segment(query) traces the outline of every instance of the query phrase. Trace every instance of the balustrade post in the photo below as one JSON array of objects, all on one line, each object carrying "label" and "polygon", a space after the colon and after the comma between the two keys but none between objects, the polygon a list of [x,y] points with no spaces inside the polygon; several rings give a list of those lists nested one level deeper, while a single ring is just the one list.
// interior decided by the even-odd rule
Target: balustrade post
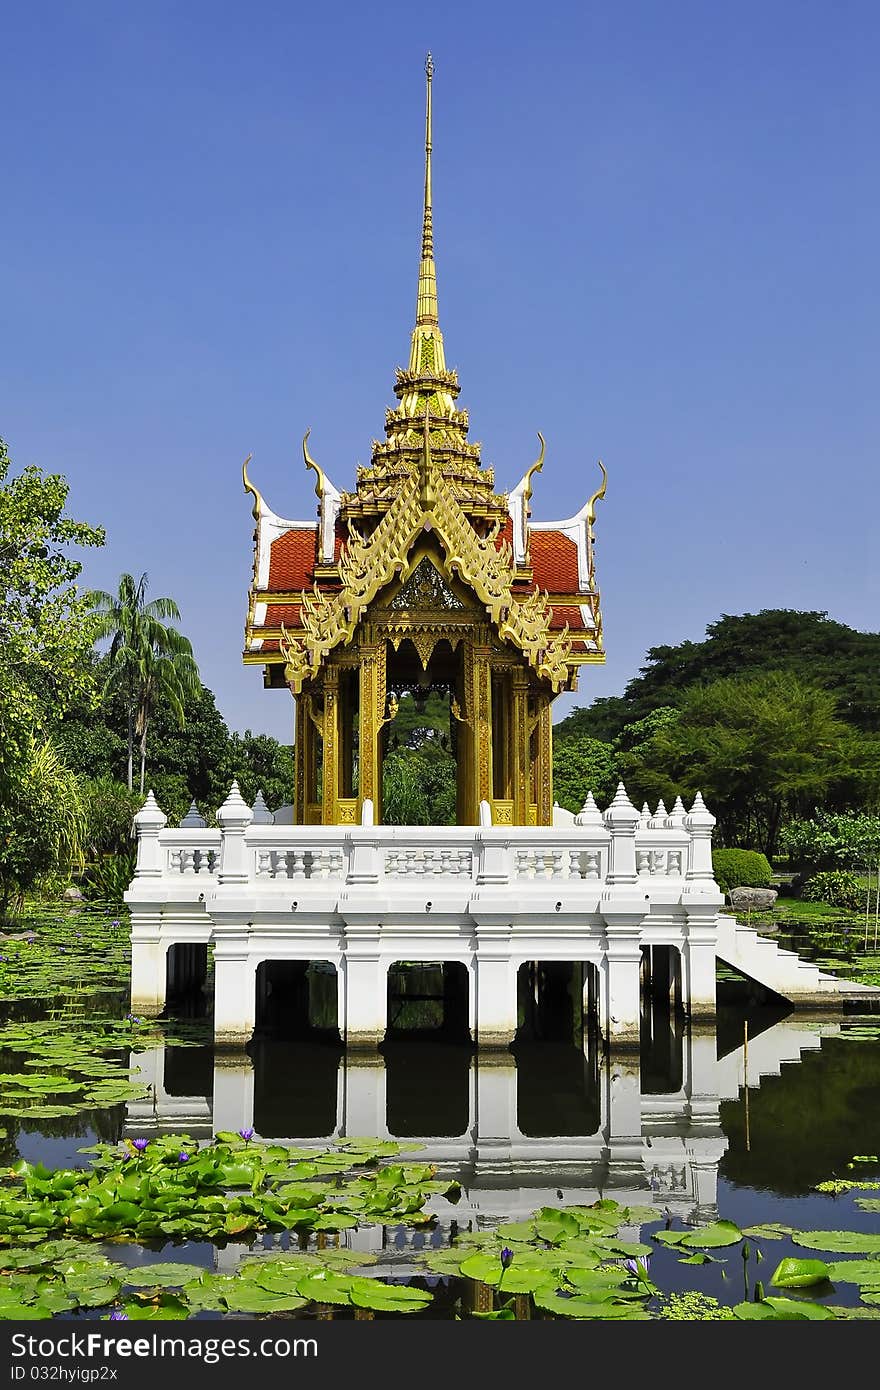
[{"label": "balustrade post", "polygon": [[250,869],[246,839],[246,832],[253,819],[252,811],[240,794],[237,781],[233,781],[228,797],[216,814],[222,831],[221,855],[218,881],[220,885],[247,884],[250,880]]},{"label": "balustrade post", "polygon": [[712,849],[711,845],[712,833],[716,820],[706,807],[700,792],[697,792],[692,807],[683,820],[683,824],[689,835],[686,879],[690,884],[716,888],[712,861]]},{"label": "balustrade post", "polygon": [[162,850],[159,840],[160,834],[167,824],[167,818],[157,803],[151,789],[142,808],[133,819],[137,835],[137,853],[134,879],[159,878],[163,876]]},{"label": "balustrade post", "polygon": [[610,861],[606,882],[613,887],[631,887],[637,883],[635,836],[640,817],[638,812],[628,799],[622,780],[618,786],[614,799],[604,813],[603,820],[610,833]]}]

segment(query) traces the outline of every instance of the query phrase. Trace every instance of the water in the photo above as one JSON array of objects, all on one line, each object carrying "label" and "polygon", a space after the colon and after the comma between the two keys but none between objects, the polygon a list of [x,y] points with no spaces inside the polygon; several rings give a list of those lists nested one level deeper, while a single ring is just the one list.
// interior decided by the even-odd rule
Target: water
[{"label": "water", "polygon": [[[339,1244],[377,1258],[372,1275],[425,1284],[418,1253],[447,1247],[458,1235],[524,1219],[540,1208],[586,1205],[607,1197],[625,1205],[657,1208],[655,1218],[634,1222],[627,1235],[652,1243],[651,1276],[664,1292],[698,1290],[730,1306],[750,1297],[783,1257],[842,1259],[768,1236],[711,1252],[711,1262],[683,1266],[674,1250],[650,1240],[657,1231],[683,1230],[723,1218],[744,1228],[775,1222],[798,1230],[880,1232],[880,1213],[860,1207],[857,1199],[880,1196],[867,1190],[828,1194],[814,1189],[829,1178],[880,1180],[880,1161],[853,1164],[855,1155],[880,1155],[880,1018],[849,1015],[801,1018],[781,1007],[725,1003],[712,1030],[690,1030],[668,1010],[645,1017],[640,1056],[606,1055],[597,1038],[517,1043],[508,1054],[487,1058],[458,1043],[398,1039],[373,1056],[349,1055],[326,1041],[262,1036],[243,1054],[214,1054],[203,1001],[189,1001],[187,1020],[156,1026],[125,1021],[124,954],[111,912],[101,907],[74,917],[39,919],[34,943],[16,933],[3,953],[25,954],[1,1029],[0,1158],[5,1165],[20,1157],[49,1166],[85,1166],[91,1158],[80,1151],[96,1141],[186,1133],[196,1141],[252,1126],[260,1139],[320,1146],[349,1135],[405,1140],[462,1187],[459,1198],[431,1197],[432,1227],[365,1226],[339,1232]],[[244,1253],[296,1246],[296,1238],[283,1234],[245,1241],[109,1246],[113,1259],[136,1265],[173,1257],[221,1272],[235,1269]],[[24,1098],[9,1077],[46,1073],[79,1078],[81,1093]],[[425,1316],[448,1317],[459,1281],[444,1276],[430,1280],[436,1299]],[[84,1044],[106,1029],[105,1074],[84,1076]],[[837,1308],[859,1306],[859,1285],[843,1281],[817,1295]],[[131,1066],[135,1088],[124,1101],[96,1104]],[[97,944],[110,932],[118,972]],[[65,941],[64,986],[57,986],[59,950]],[[54,1105],[72,1113],[28,1118]],[[43,1029],[28,1043],[28,1018]],[[55,959],[55,993],[46,984]]]}]

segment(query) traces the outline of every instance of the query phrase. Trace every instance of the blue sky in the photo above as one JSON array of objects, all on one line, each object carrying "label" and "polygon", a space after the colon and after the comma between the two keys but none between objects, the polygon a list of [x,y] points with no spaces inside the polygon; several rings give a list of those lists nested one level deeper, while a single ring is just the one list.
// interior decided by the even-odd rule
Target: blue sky
[{"label": "blue sky", "polygon": [[31,462],[69,477],[71,514],[107,526],[107,547],[86,557],[84,583],[112,589],[121,570],[149,573],[152,594],[174,596],[203,673],[230,725],[291,738],[292,702],[240,662],[253,521],[239,472],[244,455],[268,503],[283,516],[312,517],[316,498],[299,447],[309,425],[313,453],[338,486],[350,486],[393,399],[394,366],[405,363],[415,306],[421,205],[424,51],[435,54],[434,216],[442,329],[472,426],[501,488],[513,486],[534,458],[536,429],[546,434],[548,455],[532,501],[535,520],[569,516],[595,488],[601,456],[610,475],[596,530],[608,656],[556,710],[622,691],[652,645],[699,638],[718,615],[776,607],[819,609],[859,629],[878,630],[878,430],[880,183],[878,179],[880,6],[868,2],[658,3],[442,4],[152,3],[20,3],[4,6],[3,222],[0,279],[0,426],[16,470]]}]

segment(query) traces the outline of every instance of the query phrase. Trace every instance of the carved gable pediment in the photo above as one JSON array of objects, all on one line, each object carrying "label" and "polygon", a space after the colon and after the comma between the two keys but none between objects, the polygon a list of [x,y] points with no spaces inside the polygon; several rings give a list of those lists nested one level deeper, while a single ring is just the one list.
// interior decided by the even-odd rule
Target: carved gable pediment
[{"label": "carved gable pediment", "polygon": [[424,556],[418,563],[410,575],[390,600],[389,607],[394,610],[428,610],[433,611],[464,610],[465,605],[454,593],[444,577],[428,557]]}]

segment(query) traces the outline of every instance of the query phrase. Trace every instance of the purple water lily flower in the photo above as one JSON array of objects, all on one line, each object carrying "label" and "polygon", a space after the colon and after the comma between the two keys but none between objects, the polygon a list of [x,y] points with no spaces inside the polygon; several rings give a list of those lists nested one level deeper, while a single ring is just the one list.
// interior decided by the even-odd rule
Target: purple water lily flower
[{"label": "purple water lily flower", "polygon": [[114,919],[111,923],[111,928],[117,928],[121,925],[119,919]]},{"label": "purple water lily flower", "polygon": [[110,1314],[108,1320],[129,1320],[129,1315],[121,1310],[114,1309]]},{"label": "purple water lily flower", "polygon": [[178,1155],[178,1163],[184,1163],[189,1162],[190,1156],[187,1152],[181,1151]]},{"label": "purple water lily flower", "polygon": [[253,1127],[239,1129],[238,1134],[246,1144],[254,1138],[255,1131]]},{"label": "purple water lily flower", "polygon": [[648,1276],[648,1265],[650,1257],[649,1254],[635,1258],[627,1258],[624,1262],[624,1266],[634,1277],[645,1280]]},{"label": "purple water lily flower", "polygon": [[143,1153],[149,1145],[149,1139],[140,1137],[131,1141],[132,1147],[140,1153]]},{"label": "purple water lily flower", "polygon": [[503,1269],[508,1269],[514,1258],[514,1253],[510,1248],[505,1246],[500,1253],[500,1260]]}]

